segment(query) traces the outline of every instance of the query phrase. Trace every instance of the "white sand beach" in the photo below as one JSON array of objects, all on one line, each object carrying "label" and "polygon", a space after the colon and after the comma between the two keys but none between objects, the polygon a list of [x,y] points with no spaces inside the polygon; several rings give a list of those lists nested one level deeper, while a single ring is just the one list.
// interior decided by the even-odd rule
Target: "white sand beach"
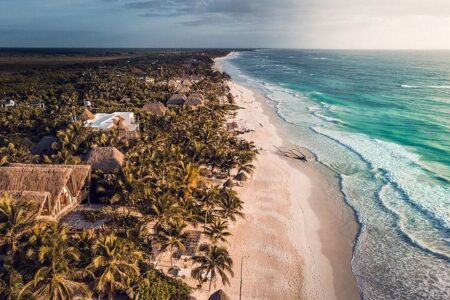
[{"label": "white sand beach", "polygon": [[[261,96],[257,96],[250,90],[230,81],[231,93],[236,96],[236,104],[243,108],[238,111],[236,121],[242,127],[252,130],[241,137],[253,141],[260,150],[254,175],[244,186],[235,188],[245,203],[244,207],[245,219],[238,220],[231,228],[230,249],[234,264],[235,275],[230,286],[222,286],[218,281],[216,289],[221,288],[234,299],[242,299],[359,299],[359,294],[354,276],[351,271],[352,244],[357,231],[351,210],[346,206],[336,186],[335,178],[331,175],[325,176],[324,170],[320,170],[320,164],[313,160],[303,163],[297,160],[282,157],[275,148],[288,146],[276,126],[276,116]],[[194,295],[199,299],[207,299],[208,292],[197,291]]]}]

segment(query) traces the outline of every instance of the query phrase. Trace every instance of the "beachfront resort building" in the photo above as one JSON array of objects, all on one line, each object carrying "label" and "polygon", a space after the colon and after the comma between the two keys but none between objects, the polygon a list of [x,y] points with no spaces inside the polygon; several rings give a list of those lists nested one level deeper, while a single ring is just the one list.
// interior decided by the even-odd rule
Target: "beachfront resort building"
[{"label": "beachfront resort building", "polygon": [[40,164],[10,164],[9,166],[0,168],[0,195],[8,194],[15,201],[22,201],[20,200],[33,201],[36,205],[37,211],[36,215],[38,219],[58,220],[76,207],[83,201],[89,198],[89,192],[91,168],[89,165],[62,165]]},{"label": "beachfront resort building", "polygon": [[135,116],[133,112],[122,112],[106,113],[102,113],[92,114],[89,110],[85,109],[85,110],[79,117],[80,120],[84,121],[86,126],[94,129],[103,130],[107,130],[116,128],[122,131],[126,131],[130,132],[137,131],[139,127],[136,121]]}]

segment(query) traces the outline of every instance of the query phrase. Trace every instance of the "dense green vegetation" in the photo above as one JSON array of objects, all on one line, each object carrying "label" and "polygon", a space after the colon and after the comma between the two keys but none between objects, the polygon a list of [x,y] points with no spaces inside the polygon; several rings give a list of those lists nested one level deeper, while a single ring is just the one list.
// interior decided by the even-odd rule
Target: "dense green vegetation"
[{"label": "dense green vegetation", "polygon": [[[85,213],[84,218],[91,222],[108,215],[111,224],[99,230],[74,231],[56,222],[38,222],[33,216],[34,204],[15,201],[6,195],[0,195],[0,230],[1,240],[0,298],[13,299],[69,299],[76,295],[113,299],[117,295],[137,299],[183,299],[191,292],[188,286],[156,270],[153,263],[156,253],[184,250],[187,226],[203,229],[210,240],[193,259],[196,264],[192,275],[202,284],[209,281],[209,286],[219,278],[226,284],[233,274],[232,267],[233,263],[225,246],[230,234],[227,229],[230,223],[242,216],[242,203],[235,191],[211,183],[210,177],[223,180],[229,177],[232,170],[241,170],[251,173],[257,152],[253,144],[227,131],[224,125],[228,111],[237,108],[232,105],[221,105],[218,99],[229,94],[228,88],[222,83],[229,77],[212,69],[212,57],[225,54],[221,52],[199,53],[153,53],[99,63],[41,67],[24,71],[5,71],[0,73],[0,95],[15,101],[16,106],[0,109],[0,166],[14,162],[37,163],[79,164],[90,149],[97,146],[113,146],[125,154],[125,164],[121,170],[109,173],[97,171],[92,176],[91,189],[93,202],[128,207],[128,214],[121,214],[113,209]],[[92,102],[91,112],[133,111],[137,114],[141,136],[134,139],[122,139],[118,131],[93,131],[75,118],[84,110],[84,99]],[[192,85],[192,90],[203,93],[207,101],[206,105],[195,110],[183,108],[170,108],[163,117],[139,110],[143,104],[151,102],[165,102],[174,91],[167,83],[171,78],[196,76],[204,79]],[[36,143],[42,136],[54,136],[58,139],[44,155],[32,155],[29,144]],[[149,84],[138,77],[144,73],[156,79],[154,84]],[[30,104],[40,99],[46,108],[35,107]]]}]

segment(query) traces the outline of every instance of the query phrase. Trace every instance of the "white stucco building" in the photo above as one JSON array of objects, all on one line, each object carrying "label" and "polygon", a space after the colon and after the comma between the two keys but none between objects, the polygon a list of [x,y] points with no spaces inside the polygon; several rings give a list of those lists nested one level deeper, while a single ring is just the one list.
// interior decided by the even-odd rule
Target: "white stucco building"
[{"label": "white stucco building", "polygon": [[122,130],[129,131],[134,131],[138,130],[138,125],[136,121],[135,116],[133,112],[115,112],[113,113],[98,113],[94,115],[94,118],[85,121],[86,126],[97,129],[104,130],[115,128]]}]

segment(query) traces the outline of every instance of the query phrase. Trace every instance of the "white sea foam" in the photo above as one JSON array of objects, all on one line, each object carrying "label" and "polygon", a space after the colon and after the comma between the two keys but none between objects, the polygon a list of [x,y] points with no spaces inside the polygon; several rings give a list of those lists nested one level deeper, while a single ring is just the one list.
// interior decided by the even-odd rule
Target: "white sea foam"
[{"label": "white sea foam", "polygon": [[329,122],[342,124],[346,124],[345,122],[337,118],[333,118],[333,117],[326,116],[317,112],[313,112],[313,114],[317,117],[321,119]]},{"label": "white sea foam", "polygon": [[371,169],[380,169],[386,171],[386,178],[401,190],[411,203],[423,212],[446,228],[450,230],[450,196],[450,189],[439,185],[420,180],[426,176],[420,165],[420,157],[399,145],[371,138],[362,134],[348,133],[317,126],[313,128],[314,131],[333,139],[357,153],[370,164]]},{"label": "white sea foam", "polygon": [[411,85],[407,85],[403,84],[399,87],[403,88],[416,89],[450,89],[450,85],[427,85],[423,86]]}]

